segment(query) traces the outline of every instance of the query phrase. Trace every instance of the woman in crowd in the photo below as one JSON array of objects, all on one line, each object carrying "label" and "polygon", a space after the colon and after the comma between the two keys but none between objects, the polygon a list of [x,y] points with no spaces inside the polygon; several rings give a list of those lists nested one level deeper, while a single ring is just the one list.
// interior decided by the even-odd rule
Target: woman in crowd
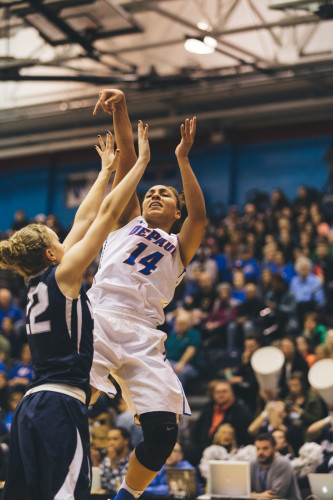
[{"label": "woman in crowd", "polygon": [[237,446],[236,439],[235,430],[232,424],[226,423],[220,425],[217,430],[214,436],[213,444],[207,447],[203,452],[199,467],[200,472],[205,479],[209,478],[208,477],[208,469],[210,460],[226,460],[230,459],[234,455],[237,450]]},{"label": "woman in crowd", "polygon": [[326,413],[324,404],[317,394],[309,390],[306,379],[302,372],[293,372],[288,383],[289,392],[286,397],[285,401],[288,413],[288,418],[290,422],[289,433],[290,443],[296,452],[299,448],[304,443],[306,436],[306,431],[309,426],[310,425],[323,417]]}]

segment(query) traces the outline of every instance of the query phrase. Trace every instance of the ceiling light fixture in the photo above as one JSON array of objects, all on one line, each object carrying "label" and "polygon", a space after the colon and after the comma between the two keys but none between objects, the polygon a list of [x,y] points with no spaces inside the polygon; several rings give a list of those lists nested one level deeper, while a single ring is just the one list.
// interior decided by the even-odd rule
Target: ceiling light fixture
[{"label": "ceiling light fixture", "polygon": [[216,39],[212,37],[208,36],[205,36],[203,40],[204,43],[210,47],[214,48],[214,50],[217,46],[217,42],[218,43]]},{"label": "ceiling light fixture", "polygon": [[200,21],[202,22],[198,22],[197,25],[198,28],[203,31],[212,31],[212,26],[205,21]]},{"label": "ceiling light fixture", "polygon": [[206,43],[205,43],[203,39],[198,37],[189,37],[185,42],[184,46],[185,48],[188,52],[202,55],[211,54],[215,51],[214,47]]}]

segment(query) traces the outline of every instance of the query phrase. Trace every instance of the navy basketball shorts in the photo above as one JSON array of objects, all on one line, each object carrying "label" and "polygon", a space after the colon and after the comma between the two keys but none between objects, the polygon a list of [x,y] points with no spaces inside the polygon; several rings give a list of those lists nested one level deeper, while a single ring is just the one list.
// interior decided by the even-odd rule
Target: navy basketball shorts
[{"label": "navy basketball shorts", "polygon": [[79,400],[70,396],[56,392],[40,391],[24,397],[19,404],[13,418],[10,439],[10,448],[8,470],[2,500],[88,500],[90,492],[91,470],[89,448],[89,433],[87,411],[86,406]]}]

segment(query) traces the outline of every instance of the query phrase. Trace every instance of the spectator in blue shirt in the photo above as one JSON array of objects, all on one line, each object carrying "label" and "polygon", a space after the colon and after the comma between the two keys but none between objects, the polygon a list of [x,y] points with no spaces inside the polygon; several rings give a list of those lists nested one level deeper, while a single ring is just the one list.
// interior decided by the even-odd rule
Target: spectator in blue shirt
[{"label": "spectator in blue shirt", "polygon": [[22,348],[20,360],[18,363],[15,363],[8,377],[8,384],[12,391],[20,391],[24,392],[26,388],[32,381],[34,373],[33,367],[31,363],[31,354],[28,343],[25,343]]},{"label": "spectator in blue shirt", "polygon": [[4,317],[9,317],[14,323],[22,319],[23,315],[21,309],[12,304],[12,296],[11,291],[5,288],[1,288],[0,291],[0,325]]},{"label": "spectator in blue shirt", "polygon": [[314,310],[314,308],[318,309],[323,307],[325,303],[325,294],[320,280],[311,272],[312,268],[311,260],[306,257],[299,257],[295,265],[297,275],[292,278],[290,285],[290,291],[294,293],[296,299],[299,317],[301,324],[303,323],[304,313]]},{"label": "spectator in blue shirt", "polygon": [[[177,468],[182,469],[195,469],[188,461],[184,460],[183,452],[180,444],[177,442],[170,456],[166,461],[166,463],[158,473],[150,484],[145,490],[144,495],[154,495],[167,496],[170,494],[165,470],[169,467]],[[198,494],[201,494],[201,490],[199,482],[197,477]]]},{"label": "spectator in blue shirt", "polygon": [[240,260],[235,262],[235,267],[242,267],[247,282],[251,281],[252,282],[257,282],[260,274],[260,269],[259,264],[257,260],[254,256],[254,249],[248,246],[243,249]]},{"label": "spectator in blue shirt", "polygon": [[286,262],[285,257],[283,251],[279,250],[277,250],[275,254],[275,261],[278,267],[278,273],[281,275],[285,282],[289,284],[294,276],[296,276],[296,273],[293,266],[291,262]]}]

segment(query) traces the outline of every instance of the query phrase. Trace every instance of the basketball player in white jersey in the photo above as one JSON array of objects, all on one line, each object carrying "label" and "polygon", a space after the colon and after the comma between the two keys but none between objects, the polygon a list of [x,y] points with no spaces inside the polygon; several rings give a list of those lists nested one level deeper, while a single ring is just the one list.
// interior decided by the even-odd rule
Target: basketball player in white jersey
[{"label": "basketball player in white jersey", "polygon": [[[141,211],[137,196],[133,196],[104,244],[100,265],[92,287],[88,294],[93,307],[95,323],[94,332],[94,359],[90,379],[91,386],[110,394],[116,391],[107,379],[110,372],[120,385],[124,399],[143,429],[144,441],[138,445],[132,454],[127,475],[116,497],[117,500],[132,500],[138,498],[163,465],[173,449],[177,438],[177,415],[191,413],[179,380],[166,359],[164,347],[165,334],[155,328],[164,321],[163,307],[171,301],[176,287],[202,240],[206,219],[204,199],[199,185],[189,163],[188,155],[193,143],[196,129],[196,117],[181,126],[181,141],[175,150],[181,174],[188,215],[179,233],[174,235],[173,228],[181,217],[182,199],[175,188],[162,185],[152,186],[145,196]],[[122,157],[115,176],[114,185],[118,184],[136,161],[131,125],[127,112],[124,94],[118,90],[103,90],[99,95],[94,114],[102,107],[104,111],[114,115],[115,136],[120,149],[126,153]]]}]

